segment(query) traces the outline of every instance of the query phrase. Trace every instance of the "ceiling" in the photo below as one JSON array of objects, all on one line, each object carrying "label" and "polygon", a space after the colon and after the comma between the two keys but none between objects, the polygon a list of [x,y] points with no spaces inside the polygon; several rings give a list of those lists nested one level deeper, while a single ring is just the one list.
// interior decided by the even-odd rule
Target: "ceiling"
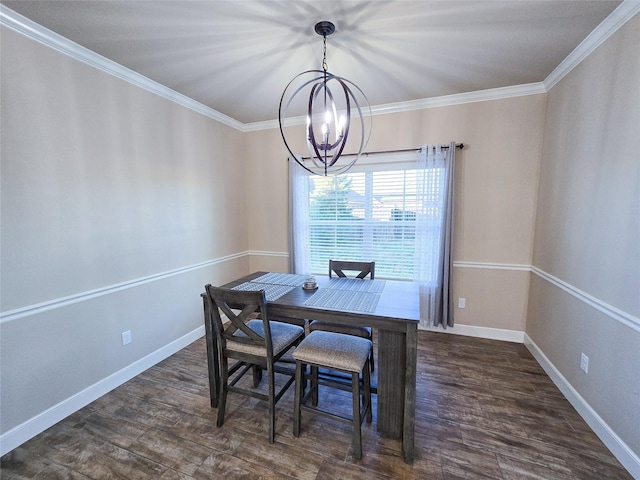
[{"label": "ceiling", "polygon": [[336,25],[336,32],[327,38],[327,70],[353,82],[365,92],[372,106],[384,105],[496,88],[541,82],[619,5],[620,1],[505,0],[501,1],[273,0],[157,1],[31,0],[1,1],[5,6],[68,39],[244,124],[276,119],[281,94],[290,80],[301,71],[322,68],[322,37],[315,33],[314,24],[327,19]]}]

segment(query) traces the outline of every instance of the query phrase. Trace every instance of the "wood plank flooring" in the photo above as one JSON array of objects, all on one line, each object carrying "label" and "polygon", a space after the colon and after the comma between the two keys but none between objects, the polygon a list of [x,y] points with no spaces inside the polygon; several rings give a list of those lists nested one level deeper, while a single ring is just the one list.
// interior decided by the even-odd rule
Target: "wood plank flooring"
[{"label": "wood plank flooring", "polygon": [[[303,415],[301,437],[292,437],[292,389],[278,402],[276,444],[270,445],[267,439],[267,407],[265,403],[229,393],[226,423],[219,429],[215,427],[216,410],[209,407],[205,339],[199,340],[0,458],[0,476],[3,480],[29,478],[38,479],[154,479],[158,480],[245,479],[304,480],[374,479],[547,479],[551,480],[588,479],[632,479],[571,406],[523,345],[423,331],[419,331],[415,463],[410,466],[402,461],[400,441],[383,437],[376,432],[374,395],[374,422],[363,427],[363,458],[359,461],[352,459],[349,426],[323,418]],[[326,392],[321,397],[321,405],[337,410],[351,407],[348,392]]]}]

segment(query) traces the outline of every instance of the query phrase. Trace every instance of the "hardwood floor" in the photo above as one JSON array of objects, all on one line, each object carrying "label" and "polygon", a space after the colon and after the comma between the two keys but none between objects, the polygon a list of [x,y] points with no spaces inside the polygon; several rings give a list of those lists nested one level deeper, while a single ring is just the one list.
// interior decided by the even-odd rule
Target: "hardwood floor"
[{"label": "hardwood floor", "polygon": [[[374,423],[363,426],[363,460],[355,461],[351,455],[349,426],[322,417],[303,415],[301,437],[292,437],[292,388],[277,405],[276,444],[270,445],[267,438],[267,405],[263,402],[229,393],[225,425],[215,428],[215,412],[209,405],[205,339],[199,340],[0,458],[0,476],[4,480],[26,478],[199,480],[204,479],[295,479],[318,480],[353,479],[587,479],[632,479],[561,394],[523,345],[423,331],[419,332],[415,463],[411,467],[402,461],[400,441],[377,435],[374,397]],[[325,391],[320,405],[337,410],[350,407],[350,393]]]}]

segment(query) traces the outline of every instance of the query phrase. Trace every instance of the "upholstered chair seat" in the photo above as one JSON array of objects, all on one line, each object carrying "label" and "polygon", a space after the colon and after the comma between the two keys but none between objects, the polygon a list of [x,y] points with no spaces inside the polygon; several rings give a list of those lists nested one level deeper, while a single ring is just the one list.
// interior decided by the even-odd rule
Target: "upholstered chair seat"
[{"label": "upholstered chair seat", "polygon": [[[360,459],[362,455],[361,425],[365,417],[369,423],[372,419],[369,360],[372,348],[372,342],[360,337],[332,332],[318,330],[310,333],[298,346],[293,353],[296,363],[296,383],[294,403],[294,422],[293,433],[297,438],[300,434],[301,410],[335,419],[353,425],[353,447],[354,457]],[[328,376],[319,377],[318,368],[328,369],[350,374],[351,379],[350,383],[352,395],[352,416],[348,417],[323,410],[319,406],[319,385],[346,390],[343,382],[334,381]],[[308,364],[311,368],[310,378],[311,382],[309,391],[303,394],[306,381],[305,372]],[[360,402],[361,395],[363,405],[361,409]],[[363,379],[361,389],[360,374]]]}]

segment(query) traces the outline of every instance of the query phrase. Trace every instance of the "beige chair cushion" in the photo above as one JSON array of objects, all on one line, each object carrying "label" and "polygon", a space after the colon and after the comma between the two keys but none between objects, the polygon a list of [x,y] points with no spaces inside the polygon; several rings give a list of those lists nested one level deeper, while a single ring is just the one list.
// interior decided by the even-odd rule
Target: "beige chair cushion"
[{"label": "beige chair cushion", "polygon": [[372,342],[364,338],[336,333],[317,330],[310,333],[295,350],[293,354],[294,358],[302,362],[352,372],[361,372],[372,348]]},{"label": "beige chair cushion", "polygon": [[[278,322],[270,321],[270,329],[272,338],[273,354],[277,355],[298,336],[305,331],[299,326]],[[266,347],[244,344],[227,340],[227,349],[230,350],[260,356],[266,356]],[[264,337],[264,326],[262,320],[250,320],[246,325],[260,335]],[[239,331],[234,336],[238,336],[247,337],[243,332]]]}]

